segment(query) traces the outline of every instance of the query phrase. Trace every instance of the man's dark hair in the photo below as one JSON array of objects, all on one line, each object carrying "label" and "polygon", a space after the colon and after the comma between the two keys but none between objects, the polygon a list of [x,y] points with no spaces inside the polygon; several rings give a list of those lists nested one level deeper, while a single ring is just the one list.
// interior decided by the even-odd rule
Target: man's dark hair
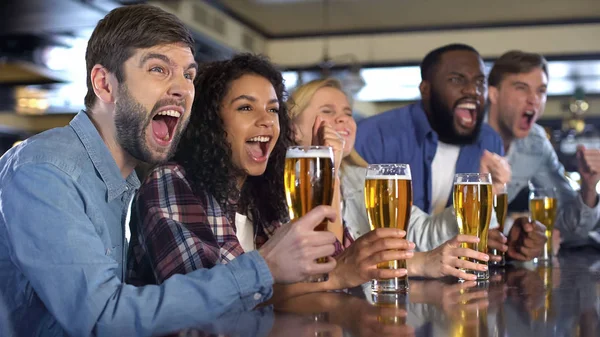
[{"label": "man's dark hair", "polygon": [[134,54],[135,49],[148,48],[159,45],[174,43],[182,43],[190,47],[194,54],[194,41],[190,32],[176,16],[154,6],[146,5],[132,5],[117,8],[108,13],[104,18],[99,21],[88,42],[86,53],[87,85],[88,90],[85,99],[85,106],[87,110],[91,109],[95,102],[96,98],[91,81],[91,70],[97,64],[101,64],[110,72],[115,74],[119,83],[124,82],[123,64]]},{"label": "man's dark hair", "polygon": [[506,75],[511,74],[527,73],[536,68],[541,68],[544,73],[548,76],[548,65],[546,60],[542,55],[535,53],[530,53],[517,50],[513,50],[505,53],[496,60],[488,77],[488,82],[490,86],[498,87]]},{"label": "man's dark hair", "polygon": [[440,47],[429,52],[422,61],[420,66],[421,72],[421,80],[431,80],[431,76],[439,63],[443,54],[447,52],[464,50],[473,52],[479,56],[478,51],[474,48],[468,45],[464,44],[458,44],[454,43],[456,44],[451,44]]}]

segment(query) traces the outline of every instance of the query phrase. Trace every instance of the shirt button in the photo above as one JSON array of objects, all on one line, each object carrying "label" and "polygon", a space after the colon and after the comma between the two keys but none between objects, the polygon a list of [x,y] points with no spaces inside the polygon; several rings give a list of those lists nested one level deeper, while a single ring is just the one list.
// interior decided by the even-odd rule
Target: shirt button
[{"label": "shirt button", "polygon": [[255,293],[253,297],[255,301],[256,300],[260,300],[262,297],[263,296],[259,293]]}]

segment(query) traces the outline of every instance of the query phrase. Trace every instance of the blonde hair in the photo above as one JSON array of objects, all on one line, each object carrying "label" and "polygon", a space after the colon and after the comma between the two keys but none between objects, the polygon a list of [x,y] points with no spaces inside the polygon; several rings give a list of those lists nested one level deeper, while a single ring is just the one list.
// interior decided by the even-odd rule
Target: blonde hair
[{"label": "blonde hair", "polygon": [[327,87],[338,89],[347,96],[342,87],[341,83],[336,79],[328,78],[326,79],[314,80],[298,87],[289,97],[287,101],[288,112],[291,119],[293,120],[299,116],[307,107],[315,94],[319,89]]},{"label": "blonde hair", "polygon": [[[314,80],[298,87],[290,96],[287,101],[287,105],[289,116],[292,121],[298,117],[307,107],[315,94],[319,89],[327,87],[338,89],[349,99],[346,93],[345,93],[341,84],[337,79],[331,78],[325,78],[327,79]],[[367,167],[367,162],[359,155],[355,149],[352,149],[352,152],[343,160],[343,164],[363,167]]]}]

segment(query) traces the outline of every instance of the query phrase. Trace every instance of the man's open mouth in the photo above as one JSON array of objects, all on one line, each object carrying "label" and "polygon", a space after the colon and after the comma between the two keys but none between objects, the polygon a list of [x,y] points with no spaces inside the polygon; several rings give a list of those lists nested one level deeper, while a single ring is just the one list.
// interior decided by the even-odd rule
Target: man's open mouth
[{"label": "man's open mouth", "polygon": [[181,112],[174,110],[165,110],[157,113],[152,120],[152,130],[154,135],[156,139],[162,142],[166,143],[170,142],[173,138],[176,127],[181,116]]},{"label": "man's open mouth", "polygon": [[477,104],[474,102],[464,102],[457,105],[454,110],[454,114],[457,118],[459,123],[462,127],[469,128],[473,127],[477,118]]},{"label": "man's open mouth", "polygon": [[519,127],[522,129],[526,130],[530,129],[533,123],[534,123],[534,119],[536,114],[534,110],[526,110],[522,115],[520,120]]}]

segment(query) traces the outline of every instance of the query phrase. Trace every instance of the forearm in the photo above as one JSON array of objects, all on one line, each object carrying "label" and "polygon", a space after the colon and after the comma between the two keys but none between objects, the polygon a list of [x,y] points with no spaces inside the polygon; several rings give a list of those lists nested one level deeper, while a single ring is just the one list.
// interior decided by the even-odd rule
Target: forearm
[{"label": "forearm", "polygon": [[420,277],[426,276],[424,272],[425,261],[427,252],[415,252],[412,258],[407,260],[407,271],[409,276],[411,277],[415,276]]},{"label": "forearm", "polygon": [[411,210],[411,216],[407,239],[415,243],[416,247],[416,251],[422,252],[432,250],[458,234],[458,226],[454,215],[451,208],[449,207],[439,214],[432,216],[424,212],[417,207],[413,206]]},{"label": "forearm", "polygon": [[599,222],[600,218],[600,205],[590,208],[584,200],[582,195],[580,194],[560,205],[555,224],[555,228],[561,232],[561,239],[564,244],[568,246],[577,246],[587,244],[589,240],[588,233],[593,230],[600,228]]},{"label": "forearm", "polygon": [[590,208],[595,208],[598,204],[598,195],[596,191],[596,188],[590,184],[584,182],[581,187],[580,194],[583,201],[585,205],[586,205]]},{"label": "forearm", "polygon": [[275,304],[288,299],[294,297],[311,293],[328,291],[333,289],[329,281],[324,282],[305,283],[283,284],[275,284],[273,287],[273,295],[270,300],[260,305],[270,305]]}]

